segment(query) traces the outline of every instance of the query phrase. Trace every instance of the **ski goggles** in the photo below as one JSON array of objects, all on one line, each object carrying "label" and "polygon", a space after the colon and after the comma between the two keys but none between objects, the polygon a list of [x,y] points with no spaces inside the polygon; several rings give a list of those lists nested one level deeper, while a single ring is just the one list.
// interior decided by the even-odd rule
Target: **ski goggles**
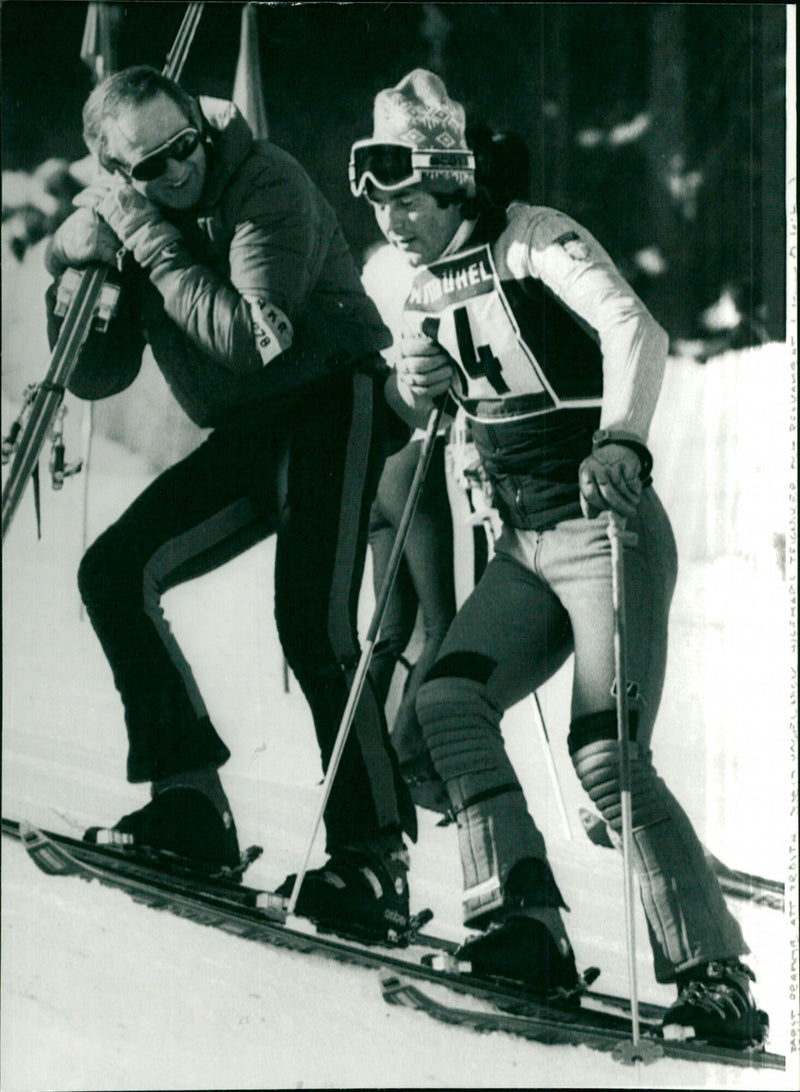
[{"label": "ski goggles", "polygon": [[467,149],[454,151],[436,150],[418,150],[408,145],[397,143],[377,143],[372,139],[357,141],[352,147],[349,164],[349,178],[351,191],[355,197],[360,197],[369,181],[382,190],[392,191],[423,182],[430,184],[443,184],[469,187],[473,183],[475,166],[474,154]]},{"label": "ski goggles", "polygon": [[166,172],[168,160],[184,161],[194,153],[200,142],[200,133],[194,127],[188,127],[176,134],[163,144],[131,166],[127,167],[115,161],[115,166],[131,180],[142,182],[154,181]]}]

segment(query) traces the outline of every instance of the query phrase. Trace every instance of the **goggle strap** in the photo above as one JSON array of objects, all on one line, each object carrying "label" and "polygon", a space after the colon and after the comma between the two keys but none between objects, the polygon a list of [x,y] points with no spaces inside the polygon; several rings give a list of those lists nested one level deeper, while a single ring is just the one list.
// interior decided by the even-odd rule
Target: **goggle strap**
[{"label": "goggle strap", "polygon": [[[377,187],[391,192],[423,181],[427,172],[443,173],[448,175],[463,174],[467,185],[474,175],[475,166],[474,153],[470,150],[447,151],[410,149],[402,145],[382,145],[369,143],[357,144],[352,147],[349,169],[351,192],[357,197],[363,193],[367,181],[371,180]],[[382,147],[404,148],[409,154],[411,173],[402,178],[379,179],[369,165],[365,166],[358,176],[356,161],[359,150]],[[454,159],[457,163],[449,163]]]}]

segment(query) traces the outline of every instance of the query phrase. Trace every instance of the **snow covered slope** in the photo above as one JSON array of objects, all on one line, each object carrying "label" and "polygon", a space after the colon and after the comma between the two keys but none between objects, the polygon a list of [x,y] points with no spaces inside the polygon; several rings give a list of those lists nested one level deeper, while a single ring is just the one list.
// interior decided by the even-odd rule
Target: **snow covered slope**
[{"label": "snow covered slope", "polygon": [[[797,1088],[797,1054],[787,1076],[665,1062],[646,1069],[629,1069],[580,1047],[545,1048],[503,1035],[480,1036],[383,1005],[375,973],[263,947],[137,905],[118,892],[37,873],[18,845],[3,840],[2,1090],[333,1087],[554,1087]],[[786,531],[784,437],[785,354],[776,346],[714,361],[704,368],[673,360],[653,431],[656,484],[675,523],[683,564],[674,606],[667,686],[654,744],[656,764],[686,807],[708,848],[732,866],[784,879],[790,847],[788,592],[776,551]],[[91,822],[110,821],[144,801],[146,789],[124,783],[125,729],[109,670],[80,608],[74,579],[81,551],[79,479],[56,495],[43,488],[43,537],[36,541],[31,498],[26,496],[3,550],[3,814],[71,833]],[[293,679],[287,694],[272,614],[272,543],[267,543],[208,577],[168,593],[164,606],[233,757],[223,772],[243,843],[263,844],[264,855],[251,871],[252,881],[276,884],[299,863],[321,776],[310,717]],[[602,989],[627,991],[620,860],[582,835],[577,810],[588,803],[570,768],[565,742],[570,664],[540,694],[571,825],[564,829],[546,773],[529,701],[510,711],[503,726],[532,810],[546,834],[557,877],[571,910],[566,919],[580,964],[602,966]],[[774,911],[734,904],[752,949],[760,1002],[772,1015],[774,1050],[786,1052],[797,1037],[797,1003],[789,984],[791,921]],[[432,906],[441,929],[459,923],[460,874],[454,831],[423,812],[420,839],[412,849],[413,908]],[[140,459],[102,438],[95,451],[90,500],[90,537],[109,524],[149,479]],[[637,919],[639,983],[644,999],[670,1000],[671,992],[653,981],[644,919]]]}]

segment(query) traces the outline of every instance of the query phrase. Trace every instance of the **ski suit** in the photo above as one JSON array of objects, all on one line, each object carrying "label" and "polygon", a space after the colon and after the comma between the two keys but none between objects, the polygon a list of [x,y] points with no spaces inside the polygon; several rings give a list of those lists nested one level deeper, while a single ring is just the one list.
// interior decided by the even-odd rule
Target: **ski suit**
[{"label": "ski suit", "polygon": [[[180,229],[179,242],[143,238],[122,267],[120,305],[105,334],[90,334],[69,387],[79,398],[101,398],[126,388],[138,374],[146,342],[178,402],[194,422],[213,431],[193,453],[158,476],[86,552],[79,569],[79,587],[123,702],[129,741],[127,775],[135,783],[226,762],[231,753],[213,725],[190,669],[164,617],[160,600],[168,589],[213,570],[276,531],[275,616],[283,650],[311,708],[324,765],[328,763],[358,656],[356,612],[366,550],[369,510],[387,448],[405,441],[409,431],[387,410],[382,391],[386,370],[378,352],[390,338],[364,291],[333,211],[298,162],[278,147],[255,139],[233,104],[201,97],[207,165],[206,183],[199,204],[187,213],[163,209],[164,220]],[[379,705],[366,687],[325,814],[328,849],[413,827],[413,809],[401,779]],[[261,317],[272,306],[278,307],[294,327],[291,347],[279,355],[265,355]],[[57,332],[53,285],[48,293],[52,340]]]},{"label": "ski suit", "polygon": [[[503,909],[503,885],[513,864],[524,858],[546,859],[544,840],[528,812],[520,784],[505,751],[500,726],[503,713],[550,677],[573,652],[575,664],[568,751],[582,784],[613,830],[621,830],[608,511],[585,519],[579,502],[579,470],[598,427],[626,432],[646,441],[665,369],[667,338],[594,238],[575,221],[555,210],[516,203],[509,206],[502,226],[489,228],[486,216],[462,224],[459,246],[419,272],[404,311],[408,327],[436,339],[456,363],[453,393],[466,414],[503,523],[494,558],[452,624],[435,665],[418,693],[417,710],[435,767],[445,783],[457,818],[464,882],[464,921],[483,925]],[[651,485],[646,485],[635,516],[626,521],[637,545],[625,545],[625,561],[635,864],[659,982],[696,963],[748,951],[686,814],[651,766],[650,742],[665,673],[668,613],[677,573],[677,553],[670,523]],[[543,904],[564,906],[554,885]]]}]

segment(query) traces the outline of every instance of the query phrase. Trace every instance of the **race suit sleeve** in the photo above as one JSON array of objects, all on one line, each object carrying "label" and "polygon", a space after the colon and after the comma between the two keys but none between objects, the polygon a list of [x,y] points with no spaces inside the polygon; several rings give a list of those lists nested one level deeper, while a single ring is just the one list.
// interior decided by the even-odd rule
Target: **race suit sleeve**
[{"label": "race suit sleeve", "polygon": [[166,313],[200,351],[235,373],[255,372],[291,346],[294,320],[303,306],[311,284],[316,256],[322,248],[320,214],[303,179],[288,172],[257,176],[239,202],[229,250],[229,278],[222,277],[196,259],[181,236],[160,236],[156,225],[151,239],[140,237],[132,253],[163,298]]},{"label": "race suit sleeve", "polygon": [[[125,390],[136,378],[141,368],[145,337],[139,317],[138,293],[134,284],[124,278],[116,310],[104,332],[92,330],[81,348],[76,366],[67,385],[70,392],[81,399],[94,400],[105,398]],[[63,319],[55,314],[57,281],[48,287],[45,297],[48,339],[51,349],[55,346]]]},{"label": "race suit sleeve", "polygon": [[599,339],[603,360],[603,397],[600,428],[631,432],[646,441],[664,376],[668,346],[668,336],[618,271],[609,256],[588,231],[564,214],[550,213],[534,220],[527,240],[526,257],[532,273]]}]

